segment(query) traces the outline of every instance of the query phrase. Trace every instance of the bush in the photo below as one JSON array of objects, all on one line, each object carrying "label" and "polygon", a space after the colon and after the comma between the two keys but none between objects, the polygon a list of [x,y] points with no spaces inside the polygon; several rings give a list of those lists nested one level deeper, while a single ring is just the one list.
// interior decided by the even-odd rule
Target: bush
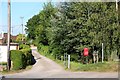
[{"label": "bush", "polygon": [[34,58],[32,54],[31,55],[32,52],[29,45],[22,44],[20,47],[21,50],[19,51],[21,51],[25,54],[26,58],[26,65],[30,65],[34,64],[33,59]]},{"label": "bush", "polygon": [[15,70],[24,69],[26,66],[26,58],[23,52],[18,50],[11,50],[11,56],[10,54],[11,58],[11,59],[13,62],[13,70]]},{"label": "bush", "polygon": [[78,54],[70,54],[70,57],[71,61],[76,61],[77,63],[78,59]]},{"label": "bush", "polygon": [[28,65],[30,65],[34,64],[32,60],[34,57],[31,53],[31,49],[22,49],[21,51],[25,54],[27,62],[26,60],[26,64]]},{"label": "bush", "polygon": [[0,62],[0,65],[7,65],[7,62]]},{"label": "bush", "polygon": [[30,46],[29,45],[21,44],[19,47],[19,49],[30,49]]},{"label": "bush", "polygon": [[42,54],[46,56],[48,55],[49,57],[49,46],[39,45],[38,49],[40,52]]}]

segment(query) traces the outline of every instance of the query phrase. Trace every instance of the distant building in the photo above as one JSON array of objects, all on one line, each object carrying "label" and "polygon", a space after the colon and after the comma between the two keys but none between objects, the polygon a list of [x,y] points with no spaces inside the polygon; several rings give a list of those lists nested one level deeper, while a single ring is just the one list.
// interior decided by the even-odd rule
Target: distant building
[{"label": "distant building", "polygon": [[0,33],[0,44],[4,43],[3,42],[3,33],[4,32]]},{"label": "distant building", "polygon": [[[5,33],[1,32],[3,33],[0,33],[0,62],[7,62],[7,35],[9,34]],[[11,35],[10,49],[11,50],[18,50],[19,48],[19,44],[17,43],[12,43],[12,41],[16,41],[17,36],[13,36]]]},{"label": "distant building", "polygon": [[[9,34],[5,33],[0,33],[0,44],[6,44],[7,42],[7,35]],[[15,36],[11,35],[11,41],[16,41],[17,36]]]}]

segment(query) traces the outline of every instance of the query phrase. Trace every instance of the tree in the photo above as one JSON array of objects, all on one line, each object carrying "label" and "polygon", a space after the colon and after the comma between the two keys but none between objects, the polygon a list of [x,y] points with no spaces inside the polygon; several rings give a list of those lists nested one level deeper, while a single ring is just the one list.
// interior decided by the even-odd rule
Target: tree
[{"label": "tree", "polygon": [[25,40],[26,42],[26,38],[25,34],[18,34],[16,40],[17,42],[21,43],[22,41],[22,37],[24,42]]},{"label": "tree", "polygon": [[120,40],[119,39],[120,34],[119,31],[117,16],[117,14],[115,10],[115,3],[108,3],[98,2],[94,3],[78,2],[63,2],[65,3],[60,3],[58,7],[55,7],[50,3],[45,4],[43,9],[39,14],[34,16],[29,20],[28,21],[26,26],[27,28],[26,30],[28,34],[28,38],[33,40],[38,46],[42,44],[43,45],[48,45],[50,48],[51,54],[58,54],[62,55],[65,53],[67,53],[73,55],[77,55],[81,56],[80,53],[82,53],[84,48],[86,47],[90,49],[90,54],[91,56],[94,50],[100,51],[99,52],[100,55],[101,51],[101,44],[104,43],[105,56],[106,60],[107,60],[113,53],[114,55],[116,50],[118,53],[119,44],[118,44]]}]

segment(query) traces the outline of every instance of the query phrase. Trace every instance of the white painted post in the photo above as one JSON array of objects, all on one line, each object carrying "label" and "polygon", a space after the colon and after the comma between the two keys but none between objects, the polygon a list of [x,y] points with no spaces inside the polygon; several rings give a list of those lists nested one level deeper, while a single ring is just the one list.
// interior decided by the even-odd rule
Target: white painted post
[{"label": "white painted post", "polygon": [[102,63],[104,59],[104,55],[103,46],[103,42],[102,45]]},{"label": "white painted post", "polygon": [[70,55],[68,55],[68,70],[70,67]]}]

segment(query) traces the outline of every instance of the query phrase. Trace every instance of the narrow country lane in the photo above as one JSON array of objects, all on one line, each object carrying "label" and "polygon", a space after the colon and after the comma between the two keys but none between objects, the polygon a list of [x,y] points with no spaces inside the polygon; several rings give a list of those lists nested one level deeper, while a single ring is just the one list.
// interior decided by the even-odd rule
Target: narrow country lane
[{"label": "narrow country lane", "polygon": [[36,62],[33,66],[31,70],[22,72],[20,73],[16,73],[14,74],[4,75],[8,78],[44,78],[52,75],[55,74],[62,72],[65,72],[63,68],[59,65],[53,61],[43,56],[38,53],[36,48],[34,47],[32,47],[32,53],[34,57],[36,60]]},{"label": "narrow country lane", "polygon": [[38,53],[36,48],[34,47],[32,47],[32,51],[34,58],[35,56],[36,62],[33,66],[32,69],[31,69],[28,71],[26,71],[19,73],[4,75],[6,78],[118,78],[118,73],[116,72],[112,73],[111,71],[111,73],[107,72],[108,73],[100,72],[74,72],[66,71],[59,65],[53,61],[43,56]]}]

